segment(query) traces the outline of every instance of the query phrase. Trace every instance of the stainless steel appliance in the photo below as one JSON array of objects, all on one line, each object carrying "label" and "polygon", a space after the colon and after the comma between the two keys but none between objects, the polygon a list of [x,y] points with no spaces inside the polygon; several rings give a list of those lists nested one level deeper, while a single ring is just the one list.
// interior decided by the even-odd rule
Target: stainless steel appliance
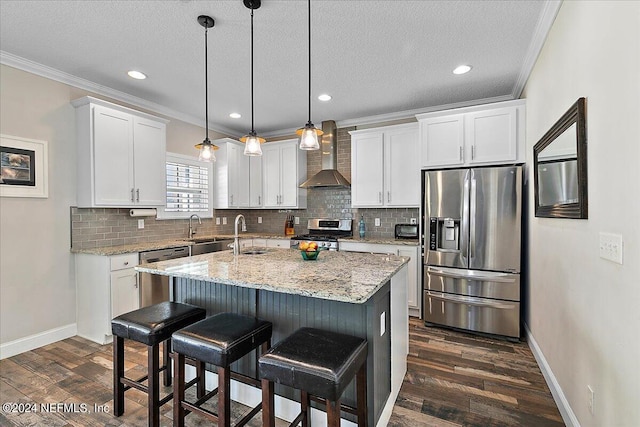
[{"label": "stainless steel appliance", "polygon": [[[169,277],[147,273],[140,273],[140,307],[145,307],[165,301],[169,301]],[[189,256],[189,247],[181,247],[141,252],[140,255],[140,264],[145,264],[183,257]]]},{"label": "stainless steel appliance", "polygon": [[336,251],[339,249],[338,240],[339,237],[348,237],[352,236],[352,219],[308,219],[308,234],[298,235],[291,239],[291,247],[296,249],[301,241],[312,241],[317,243],[320,248]]},{"label": "stainless steel appliance", "polygon": [[440,325],[515,338],[520,337],[520,287],[522,191],[522,166],[491,167],[429,171],[423,171],[423,292],[423,315],[426,323]]},{"label": "stainless steel appliance", "polygon": [[394,230],[394,235],[396,239],[418,239],[419,237],[418,224],[396,224]]}]

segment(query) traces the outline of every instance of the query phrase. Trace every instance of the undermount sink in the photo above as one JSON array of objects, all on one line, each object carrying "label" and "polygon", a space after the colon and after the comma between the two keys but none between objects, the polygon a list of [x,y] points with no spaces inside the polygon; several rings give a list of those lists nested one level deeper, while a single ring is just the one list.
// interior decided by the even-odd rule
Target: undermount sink
[{"label": "undermount sink", "polygon": [[190,248],[191,252],[191,255],[196,255],[227,250],[229,244],[233,242],[233,240],[227,239],[223,239],[217,240],[214,238],[201,238],[197,239],[190,239],[189,241],[193,242]]},{"label": "undermount sink", "polygon": [[256,255],[263,254],[267,252],[267,250],[263,249],[254,249],[250,250],[247,250],[241,251],[241,254],[244,255]]},{"label": "undermount sink", "polygon": [[186,241],[196,243],[206,243],[215,242],[220,240],[222,239],[218,239],[215,237],[201,237],[199,238],[195,238],[185,239]]}]

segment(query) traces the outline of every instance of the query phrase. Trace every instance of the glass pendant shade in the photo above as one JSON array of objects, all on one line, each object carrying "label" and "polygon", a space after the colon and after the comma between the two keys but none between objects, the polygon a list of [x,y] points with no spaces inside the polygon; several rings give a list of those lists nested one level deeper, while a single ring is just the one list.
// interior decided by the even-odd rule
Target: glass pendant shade
[{"label": "glass pendant shade", "polygon": [[197,144],[195,147],[199,149],[199,155],[198,160],[208,162],[215,162],[216,160],[215,154],[214,152],[218,147],[214,145],[206,138],[201,144]]},{"label": "glass pendant shade", "polygon": [[302,150],[317,150],[320,148],[319,145],[318,137],[322,135],[323,131],[317,128],[311,123],[307,123],[304,128],[300,128],[295,132],[300,136],[299,141],[299,148]]},{"label": "glass pendant shade", "polygon": [[265,142],[265,139],[260,137],[255,134],[255,132],[252,132],[245,136],[240,139],[241,142],[245,143],[244,155],[251,156],[262,156],[261,144]]}]

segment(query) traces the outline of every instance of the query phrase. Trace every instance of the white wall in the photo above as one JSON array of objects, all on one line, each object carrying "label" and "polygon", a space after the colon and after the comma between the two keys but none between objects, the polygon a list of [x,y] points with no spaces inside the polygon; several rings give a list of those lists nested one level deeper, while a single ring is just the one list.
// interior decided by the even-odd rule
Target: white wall
[{"label": "white wall", "polygon": [[[533,210],[533,187],[529,193],[529,246],[530,260],[529,315],[526,321],[568,404],[570,416],[582,426],[639,426],[640,420],[640,1],[564,1],[523,94],[527,100],[527,151],[530,162],[533,146],[563,113],[581,96],[587,97],[588,175],[589,220],[576,220],[535,218]],[[619,265],[599,258],[599,231],[622,234],[624,242],[624,265]],[[589,412],[587,403],[587,384],[595,390],[594,415]],[[529,180],[534,180],[530,169]]]},{"label": "white wall", "polygon": [[[0,343],[3,356],[16,349],[28,349],[30,344],[46,343],[47,337],[58,338],[73,332],[76,323],[74,259],[70,251],[70,207],[76,202],[76,158],[75,111],[69,101],[90,94],[83,90],[20,70],[2,65],[0,69],[0,133],[25,138],[49,141],[49,197],[45,199],[25,198],[0,198]],[[167,129],[167,150],[197,156],[197,151],[193,146],[204,139],[204,128],[170,119]],[[211,139],[225,136],[211,131]],[[106,99],[103,95],[91,95]]]}]

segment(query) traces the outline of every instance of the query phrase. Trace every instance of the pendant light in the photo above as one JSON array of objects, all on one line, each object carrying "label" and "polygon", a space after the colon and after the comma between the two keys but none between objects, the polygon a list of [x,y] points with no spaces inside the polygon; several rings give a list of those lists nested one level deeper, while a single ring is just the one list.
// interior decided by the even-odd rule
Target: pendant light
[{"label": "pendant light", "polygon": [[243,0],[244,5],[251,10],[251,130],[248,135],[243,136],[240,140],[241,142],[245,143],[244,155],[251,156],[262,156],[261,144],[265,142],[265,139],[258,136],[254,128],[254,74],[253,70],[254,54],[253,44],[254,40],[253,33],[253,26],[254,10],[259,8],[261,5],[261,0]]},{"label": "pendant light", "polygon": [[208,29],[213,27],[215,22],[213,18],[205,15],[200,15],[197,19],[200,25],[205,28],[205,107],[205,119],[206,133],[205,138],[202,143],[196,145],[194,146],[200,150],[199,161],[216,162],[214,151],[220,148],[212,144],[209,138],[208,119],[208,62],[207,52],[208,48],[207,41]]},{"label": "pendant light", "polygon": [[311,104],[312,100],[311,89],[311,4],[311,0],[308,0],[308,21],[309,41],[308,45],[309,63],[309,69],[308,67],[309,77],[308,79],[309,83],[309,116],[308,121],[304,127],[297,130],[296,134],[300,136],[300,141],[299,148],[303,150],[319,150],[318,136],[323,134],[322,130],[315,128],[315,127],[311,120]]}]

